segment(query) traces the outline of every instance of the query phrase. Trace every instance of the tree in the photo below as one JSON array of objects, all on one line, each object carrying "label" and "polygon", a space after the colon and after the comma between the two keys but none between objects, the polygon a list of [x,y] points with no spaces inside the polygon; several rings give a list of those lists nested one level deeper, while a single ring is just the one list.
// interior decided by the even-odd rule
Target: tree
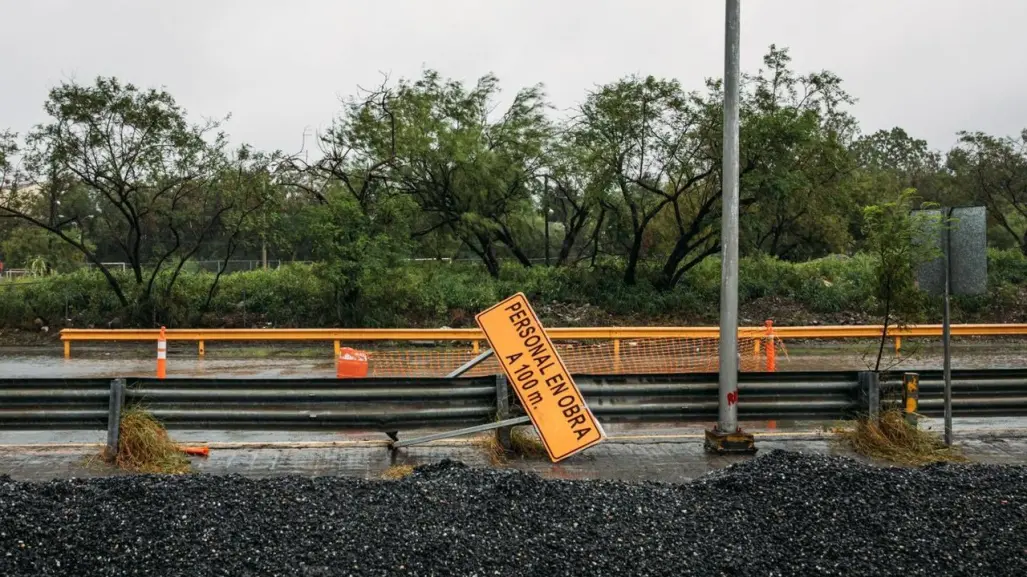
[{"label": "tree", "polygon": [[397,269],[408,252],[411,212],[405,203],[391,203],[379,208],[375,220],[368,217],[346,187],[338,185],[325,190],[325,204],[308,208],[307,222],[313,245],[312,256],[319,261],[319,273],[331,282],[335,307],[334,316],[337,322],[348,324],[357,320],[366,288],[389,283],[387,271]]},{"label": "tree", "polygon": [[590,169],[588,151],[577,145],[566,133],[554,141],[546,156],[545,167],[547,171],[543,180],[543,210],[545,218],[554,217],[560,223],[563,234],[556,261],[557,266],[567,266],[576,248],[579,252],[584,250],[581,241],[584,234],[590,229],[586,243],[598,244],[598,236],[602,229],[603,221],[604,203],[609,204],[607,194],[612,183],[609,172],[598,172]]},{"label": "tree", "polygon": [[98,78],[91,87],[66,82],[51,90],[44,107],[51,120],[34,128],[27,137],[26,167],[41,189],[42,211],[28,211],[24,195],[9,195],[0,206],[0,212],[49,231],[76,249],[101,272],[123,306],[129,305],[129,294],[83,235],[100,234],[114,244],[131,269],[134,282],[140,288],[138,304],[150,300],[158,274],[167,266],[173,266],[176,276],[186,261],[195,254],[215,230],[223,216],[233,205],[209,185],[224,165],[224,134],[215,133],[217,122],[189,125],[184,111],[165,90],[143,90],[112,78]]},{"label": "tree", "polygon": [[842,88],[840,78],[826,70],[800,75],[791,70],[788,51],[772,45],[764,58],[764,67],[754,76],[747,76],[741,128],[741,157],[745,171],[741,180],[741,197],[750,204],[743,220],[743,238],[753,249],[783,258],[798,259],[818,256],[844,248],[848,236],[844,216],[849,200],[848,181],[854,165],[847,147],[856,127],[855,119],[844,109],[854,101]]},{"label": "tree", "polygon": [[981,132],[960,132],[960,143],[948,154],[947,163],[959,187],[971,191],[973,198],[987,207],[988,214],[1022,251],[1027,256],[1027,129],[1018,138],[990,136]]},{"label": "tree", "polygon": [[498,247],[506,247],[523,266],[532,265],[519,240],[531,227],[543,150],[552,130],[545,116],[546,105],[541,87],[535,86],[516,93],[510,106],[500,115],[494,116],[499,88],[498,81],[492,74],[483,77],[469,89],[459,82],[443,79],[437,72],[427,71],[417,82],[401,81],[384,107],[389,113],[381,115],[365,107],[351,107],[345,130],[351,148],[368,158],[358,162],[363,166],[388,166],[388,188],[414,200],[421,211],[420,228],[413,233],[416,238],[441,229],[447,230],[480,258],[491,276],[498,276],[500,265]]},{"label": "tree", "polygon": [[889,328],[893,320],[900,326],[913,319],[922,309],[922,298],[916,284],[915,274],[918,266],[939,256],[939,251],[933,240],[947,223],[940,217],[932,217],[922,212],[912,213],[917,199],[915,189],[905,189],[895,200],[865,207],[863,227],[866,238],[866,250],[874,259],[874,283],[872,289],[882,321],[883,327],[874,370],[879,371]]},{"label": "tree", "polygon": [[[38,227],[21,225],[12,228],[6,239],[0,242],[0,254],[7,265],[13,268],[29,268],[33,262],[44,262],[47,269],[58,272],[70,272],[85,263],[84,257],[77,249],[50,232]],[[79,242],[89,242],[78,237]]]},{"label": "tree", "polygon": [[[684,93],[677,81],[650,78],[629,77],[603,87],[589,96],[579,110],[573,130],[576,143],[587,151],[592,171],[597,174],[608,174],[617,200],[606,203],[606,207],[615,214],[628,233],[624,283],[635,284],[648,229],[655,218],[668,206],[674,211],[683,232],[675,252],[689,252],[710,234],[704,225],[716,212],[716,199],[699,186],[715,172],[716,167],[707,145],[708,127],[704,127],[703,104],[698,95]],[[697,197],[692,214],[682,214],[679,202],[685,194]]]},{"label": "tree", "polygon": [[18,176],[15,172],[15,158],[19,151],[17,140],[17,134],[8,130],[0,131],[0,194],[4,194],[4,191],[9,191],[18,184],[17,182]]},{"label": "tree", "polygon": [[937,151],[931,150],[925,140],[913,138],[903,129],[898,126],[888,130],[878,130],[872,134],[861,137],[852,144],[852,151],[859,165],[865,168],[888,172],[905,188],[915,188],[919,195],[935,195],[935,180],[943,169],[942,155]]},{"label": "tree", "polygon": [[[212,179],[210,185],[215,194],[221,197],[228,208],[218,218],[217,235],[211,238],[223,242],[222,261],[208,289],[207,297],[197,314],[207,313],[216,293],[222,276],[228,268],[229,261],[241,246],[258,239],[264,249],[270,227],[278,218],[277,209],[283,205],[283,186],[275,180],[282,167],[282,159],[279,153],[268,154],[252,151],[251,147],[243,145],[236,153],[234,160]],[[166,290],[170,295],[171,283]],[[175,270],[176,275],[180,271],[180,267]]]}]

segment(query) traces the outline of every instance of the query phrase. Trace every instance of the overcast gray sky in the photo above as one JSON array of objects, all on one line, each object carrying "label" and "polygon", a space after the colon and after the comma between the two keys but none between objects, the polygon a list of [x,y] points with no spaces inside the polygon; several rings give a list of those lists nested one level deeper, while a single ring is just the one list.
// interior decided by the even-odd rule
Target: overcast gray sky
[{"label": "overcast gray sky", "polygon": [[[589,88],[633,72],[677,78],[688,88],[701,88],[704,77],[723,74],[723,2],[719,0],[163,0],[0,0],[0,127],[23,132],[44,118],[41,107],[49,87],[65,79],[89,82],[97,75],[113,75],[141,86],[165,86],[194,117],[233,114],[227,128],[234,142],[248,142],[262,149],[299,150],[305,126],[313,132],[327,125],[339,108],[339,97],[376,83],[382,70],[394,78],[417,76],[425,66],[468,82],[489,71],[498,75],[508,95],[523,86],[543,81],[554,105],[565,110],[579,102]],[[853,109],[866,132],[898,125],[937,148],[948,148],[961,128],[1010,135],[1027,126],[1027,79],[1023,33],[1027,22],[1027,0],[742,0],[742,67],[754,72],[770,43],[790,47],[797,71],[828,69],[843,77],[847,90],[860,100]]]}]

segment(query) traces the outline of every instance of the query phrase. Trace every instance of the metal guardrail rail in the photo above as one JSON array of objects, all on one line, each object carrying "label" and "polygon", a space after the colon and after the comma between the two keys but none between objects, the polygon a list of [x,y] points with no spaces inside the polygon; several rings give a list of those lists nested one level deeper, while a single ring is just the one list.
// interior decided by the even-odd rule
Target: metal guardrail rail
[{"label": "metal guardrail rail", "polygon": [[[167,340],[198,343],[201,354],[207,341],[264,342],[333,342],[337,353],[343,342],[403,342],[422,341],[471,343],[476,353],[480,344],[486,340],[480,329],[272,329],[166,329]],[[596,327],[590,328],[550,328],[546,330],[551,339],[560,341],[607,340],[616,342],[632,339],[719,339],[719,327]],[[880,338],[883,327],[879,325],[845,325],[841,326],[775,326],[768,330],[768,326],[738,327],[739,338],[764,339],[769,335],[776,339],[825,339]],[[159,329],[62,329],[61,334],[66,357],[70,357],[72,342],[129,341],[157,341]],[[952,336],[1027,336],[1027,324],[961,324],[952,326]],[[941,337],[942,325],[913,325],[904,327],[888,327],[887,337],[895,339],[897,350],[903,337]]]},{"label": "metal guardrail rail", "polygon": [[[956,370],[952,372],[952,410],[954,416],[997,417],[1027,416],[1027,369],[984,369],[980,370]],[[943,393],[944,383],[942,370],[930,371],[916,371],[919,376],[919,390],[918,413],[931,417],[941,417],[943,413]],[[897,398],[902,382],[902,372],[884,373],[880,379],[886,405],[897,406]]]},{"label": "metal guardrail rail", "polygon": [[[411,379],[141,379],[124,381],[124,406],[141,405],[171,429],[258,430],[351,430],[393,432],[406,429],[481,424],[520,414],[515,397],[502,377]],[[709,422],[717,416],[717,373],[690,373],[666,375],[582,375],[575,378],[590,408],[602,422]],[[814,372],[741,373],[739,415],[741,420],[845,420],[868,411],[875,393],[869,393],[864,378],[872,372]],[[0,379],[0,429],[105,429],[112,410],[113,381],[95,379]],[[1027,370],[998,370],[953,371],[953,409],[955,416],[1027,416]],[[924,370],[920,375],[920,411],[932,417],[941,413],[941,372]],[[902,373],[884,373],[879,379],[887,404],[889,390],[901,387]]]}]

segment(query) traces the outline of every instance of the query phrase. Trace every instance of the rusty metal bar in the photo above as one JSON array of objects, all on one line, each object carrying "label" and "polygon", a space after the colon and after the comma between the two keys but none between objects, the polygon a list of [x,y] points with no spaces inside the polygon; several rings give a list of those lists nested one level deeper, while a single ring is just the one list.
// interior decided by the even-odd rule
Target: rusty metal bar
[{"label": "rusty metal bar", "polygon": [[501,428],[531,423],[529,416],[522,416],[514,418],[465,428],[461,429],[434,434],[408,440],[392,442],[389,447],[396,449],[417,444],[421,444],[432,441],[457,437],[475,433],[488,431]]}]

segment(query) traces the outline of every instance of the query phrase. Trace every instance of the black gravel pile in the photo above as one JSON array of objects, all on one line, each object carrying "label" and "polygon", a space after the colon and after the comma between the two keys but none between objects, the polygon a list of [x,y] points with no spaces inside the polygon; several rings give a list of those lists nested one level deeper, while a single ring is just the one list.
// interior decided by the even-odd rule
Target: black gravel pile
[{"label": "black gravel pile", "polygon": [[519,472],[473,469],[449,461],[424,467],[402,481],[288,477],[259,480],[230,476],[144,476],[30,483],[0,479],[0,575],[7,577],[51,575],[268,576],[428,575],[447,576],[546,575],[562,576],[727,575],[920,575],[1027,576],[1027,467],[935,465],[918,469],[874,468],[843,458],[772,452],[684,485],[545,480]]}]

